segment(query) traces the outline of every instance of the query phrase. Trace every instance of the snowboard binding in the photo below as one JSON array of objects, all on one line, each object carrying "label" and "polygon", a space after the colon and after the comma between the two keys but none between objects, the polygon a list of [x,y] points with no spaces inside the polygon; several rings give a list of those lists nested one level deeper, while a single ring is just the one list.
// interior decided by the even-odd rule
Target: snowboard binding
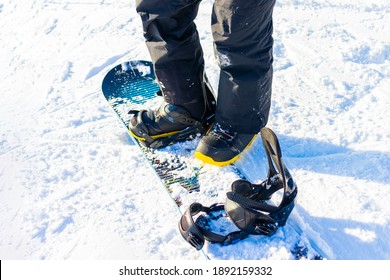
[{"label": "snowboard binding", "polygon": [[[239,180],[232,182],[231,191],[227,193],[226,204],[215,204],[210,207],[205,207],[198,203],[193,203],[185,212],[179,222],[179,229],[183,238],[199,251],[202,248],[205,240],[215,243],[230,244],[245,238],[249,235],[259,235],[272,236],[280,226],[284,226],[295,205],[298,190],[296,185],[283,161],[279,142],[276,136],[270,128],[262,128],[261,133],[262,141],[264,146],[269,166],[267,179],[260,184],[253,184],[246,180]],[[207,223],[203,216],[199,216],[195,221],[193,217],[202,211],[209,215],[211,212],[224,210],[232,221],[240,230],[230,233],[225,236],[214,233],[206,229]],[[276,206],[266,203],[276,191],[283,189],[283,195],[280,204]]]},{"label": "snowboard binding", "polygon": [[[132,115],[128,126],[130,134],[144,146],[154,149],[163,148],[176,143],[195,139],[196,136],[202,136],[209,130],[215,119],[216,103],[211,87],[205,75],[203,79],[205,83],[203,87],[204,108],[202,111],[202,117],[198,120],[192,117],[190,113],[183,106],[170,104],[164,101],[157,110],[131,110],[127,113]],[[160,89],[156,94],[161,97],[164,97]]]},{"label": "snowboard binding", "polygon": [[[150,135],[151,126],[143,121],[143,116],[153,113],[146,110],[130,110],[129,112],[133,117],[129,124],[129,131],[132,135],[135,138],[144,146],[154,149],[158,149],[180,142],[188,140],[193,140],[197,136],[204,135],[211,125],[214,119],[214,115],[209,116],[209,118],[201,122],[192,118],[186,113],[184,109],[174,105],[167,104],[163,104],[160,109],[164,113],[158,116],[160,124],[166,127],[171,126],[170,128],[171,132]],[[156,129],[163,130],[159,127]]]},{"label": "snowboard binding", "polygon": [[[214,243],[230,244],[234,243],[239,240],[246,238],[249,235],[243,231],[236,231],[232,232],[225,236],[213,232],[207,229],[207,221],[201,216],[194,221],[193,217],[202,212],[209,214],[223,210],[224,210],[224,205],[219,203],[214,204],[209,207],[204,206],[199,203],[193,203],[185,212],[182,217],[179,224],[179,228],[183,238],[195,248],[199,250],[203,247],[205,240]],[[200,225],[203,224],[204,226]]]}]

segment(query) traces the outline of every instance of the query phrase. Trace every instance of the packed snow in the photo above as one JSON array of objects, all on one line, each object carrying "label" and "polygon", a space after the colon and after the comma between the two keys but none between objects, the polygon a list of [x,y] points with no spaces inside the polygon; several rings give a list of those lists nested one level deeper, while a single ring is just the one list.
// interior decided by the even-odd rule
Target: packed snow
[{"label": "packed snow", "polygon": [[[0,0],[0,61],[1,65],[0,126],[0,259],[205,259],[204,254],[196,251],[182,239],[177,228],[180,213],[103,97],[100,88],[103,77],[112,67],[129,60],[151,60],[144,43],[141,21],[135,10],[135,1],[89,0],[52,1],[40,0]],[[390,50],[390,5],[388,0],[278,0],[274,12],[274,73],[272,108],[268,125],[279,137],[285,162],[298,185],[298,203],[290,217],[290,227],[279,230],[269,248],[264,237],[252,237],[236,246],[205,245],[213,259],[292,259],[291,253],[282,245],[297,230],[329,259],[390,259],[390,130],[389,126]],[[208,77],[216,89],[218,81],[218,67],[214,57],[210,24],[213,0],[203,0],[196,21],[204,50]],[[260,158],[244,156],[237,164],[245,169],[250,180],[257,181],[265,177],[266,163]],[[208,178],[202,177],[206,184],[224,180],[227,192],[233,179],[228,171],[223,179],[212,176],[216,168],[210,167]],[[263,149],[258,140],[249,153]]]}]

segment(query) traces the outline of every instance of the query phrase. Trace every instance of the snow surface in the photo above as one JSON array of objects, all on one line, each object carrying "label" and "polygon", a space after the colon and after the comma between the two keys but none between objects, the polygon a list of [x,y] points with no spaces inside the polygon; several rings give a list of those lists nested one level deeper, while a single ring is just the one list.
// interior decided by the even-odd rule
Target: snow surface
[{"label": "snow surface", "polygon": [[[135,1],[92,1],[0,0],[0,63],[1,67],[0,124],[0,259],[200,259],[205,258],[183,240],[176,228],[180,215],[100,93],[101,81],[108,70],[120,63],[136,59],[149,59],[142,35],[141,22],[135,10]],[[388,0],[278,0],[274,11],[274,65],[273,100],[269,125],[279,137],[285,161],[298,185],[299,200],[290,220],[322,249],[330,259],[390,259],[390,131],[389,127],[390,49],[390,5]],[[214,59],[210,26],[211,0],[203,0],[197,20],[201,41],[204,48],[208,77],[216,89],[218,81],[218,69]],[[242,256],[227,248],[215,247],[212,252],[214,258],[257,258],[260,249],[255,237],[244,243],[255,254]],[[252,180],[264,179],[265,166],[258,162],[241,160],[239,164],[254,171],[247,175]],[[268,248],[269,259],[288,259],[292,256],[281,247]],[[210,184],[222,178],[209,177]],[[252,149],[261,149],[260,143],[256,142]],[[231,178],[225,178],[228,187]]]}]

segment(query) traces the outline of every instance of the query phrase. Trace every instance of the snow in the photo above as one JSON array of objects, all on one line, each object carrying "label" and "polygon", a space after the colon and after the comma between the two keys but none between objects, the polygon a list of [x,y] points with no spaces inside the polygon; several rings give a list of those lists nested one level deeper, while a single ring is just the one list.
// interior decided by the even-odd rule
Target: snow
[{"label": "snow", "polygon": [[[115,65],[136,59],[150,59],[143,41],[141,23],[133,1],[90,1],[0,0],[0,63],[1,67],[0,124],[0,259],[205,259],[202,254],[194,250],[182,238],[177,229],[180,214],[145,162],[102,96],[100,89],[102,78]],[[311,245],[320,247],[329,259],[390,259],[390,193],[390,158],[389,100],[390,76],[390,6],[388,0],[296,0],[292,1],[278,0],[274,12],[274,65],[273,98],[269,125],[279,137],[285,161],[298,185],[298,204],[290,216],[291,225],[301,230],[305,240],[311,240]],[[292,255],[282,246],[285,238],[294,237],[294,231],[287,227],[278,231],[273,238],[272,248],[268,248],[265,237],[253,237],[234,245],[225,247],[206,245],[209,254],[216,259],[248,258],[289,259]],[[211,0],[203,0],[196,20],[205,54],[208,78],[216,89],[218,81],[218,69],[214,59],[210,26]],[[252,170],[247,178],[256,181],[265,177],[266,167],[258,157],[237,163]],[[211,185],[221,179],[211,176],[217,167],[207,167],[209,176],[200,178]],[[255,141],[251,153],[262,149],[260,141]],[[230,184],[235,177],[227,172],[223,180]],[[253,253],[241,255],[236,248]]]}]

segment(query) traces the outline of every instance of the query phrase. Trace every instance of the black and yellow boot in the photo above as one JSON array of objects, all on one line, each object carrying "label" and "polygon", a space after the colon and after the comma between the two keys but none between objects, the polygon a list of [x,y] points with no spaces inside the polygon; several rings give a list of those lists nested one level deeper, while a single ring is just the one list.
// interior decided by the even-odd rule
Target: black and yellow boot
[{"label": "black and yellow boot", "polygon": [[216,124],[211,131],[206,134],[201,140],[198,145],[195,152],[195,157],[204,162],[212,165],[221,166],[229,165],[238,159],[240,155],[244,150],[248,148],[255,138],[256,138],[257,134],[248,134],[234,133],[227,130],[221,128],[220,125]]},{"label": "black and yellow boot", "polygon": [[209,129],[214,121],[216,105],[216,102],[213,93],[208,88],[207,93],[207,99],[200,102],[196,102],[188,104],[178,105],[174,105],[163,101],[159,108],[152,110],[130,111],[129,113],[133,115],[129,123],[129,132],[145,146],[156,149],[161,148],[180,142],[193,139],[197,136],[203,136]]}]

